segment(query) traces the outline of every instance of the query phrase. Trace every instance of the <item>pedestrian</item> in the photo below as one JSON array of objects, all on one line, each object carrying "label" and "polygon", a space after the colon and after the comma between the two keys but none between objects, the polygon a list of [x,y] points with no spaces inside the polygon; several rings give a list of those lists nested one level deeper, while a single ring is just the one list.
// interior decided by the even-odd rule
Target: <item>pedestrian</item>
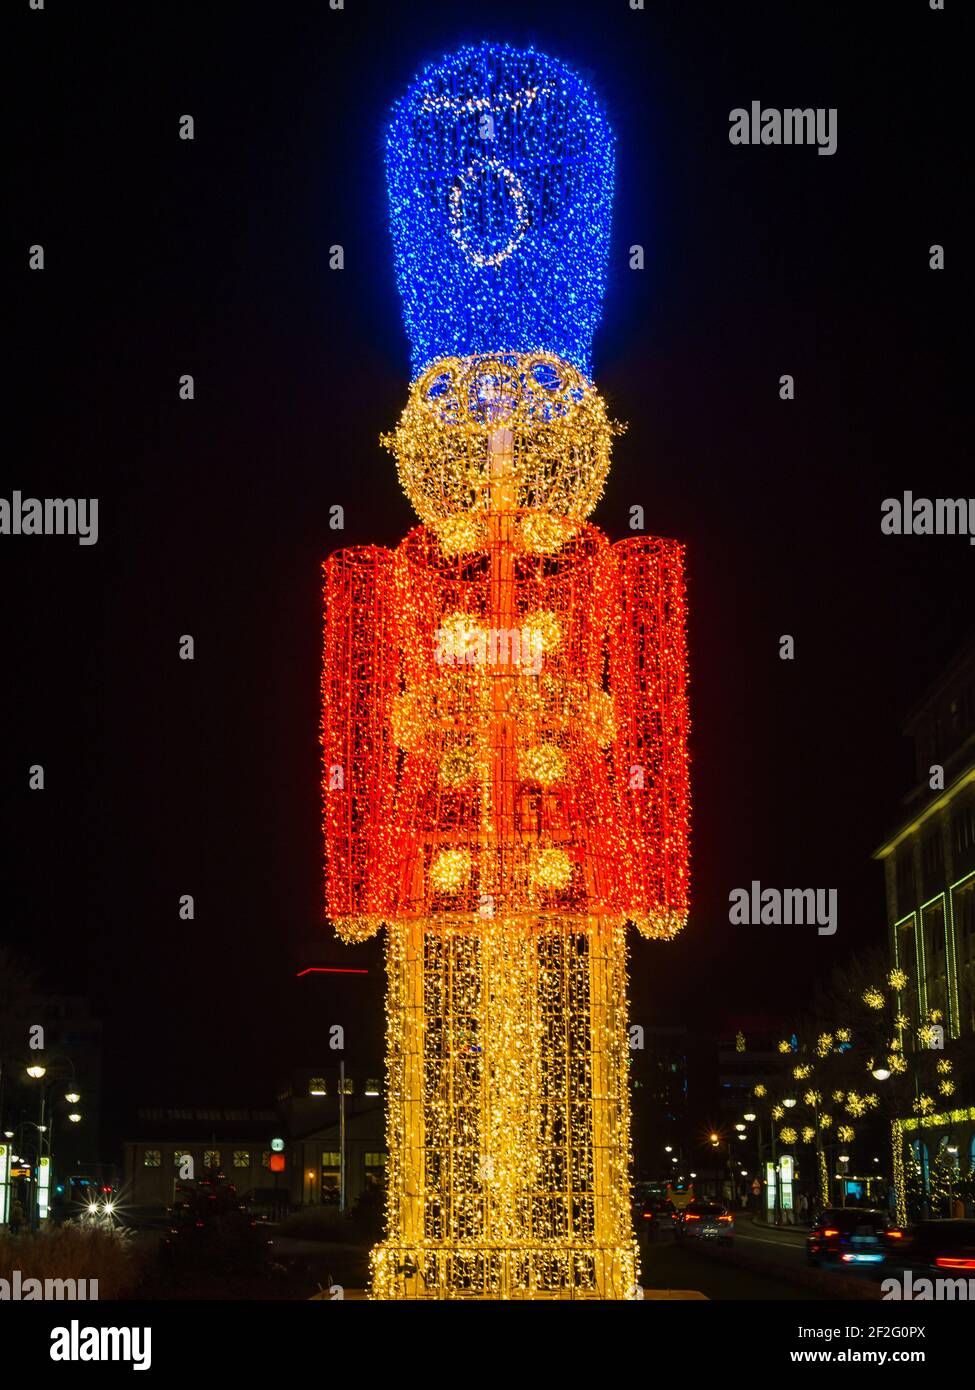
[{"label": "pedestrian", "polygon": [[12,1204],[10,1210],[8,1225],[11,1234],[15,1236],[19,1234],[24,1221],[25,1215],[24,1209],[19,1199],[15,1199]]},{"label": "pedestrian", "polygon": [[808,1199],[805,1191],[800,1191],[798,1198],[798,1214],[800,1224],[807,1225],[809,1206]]}]

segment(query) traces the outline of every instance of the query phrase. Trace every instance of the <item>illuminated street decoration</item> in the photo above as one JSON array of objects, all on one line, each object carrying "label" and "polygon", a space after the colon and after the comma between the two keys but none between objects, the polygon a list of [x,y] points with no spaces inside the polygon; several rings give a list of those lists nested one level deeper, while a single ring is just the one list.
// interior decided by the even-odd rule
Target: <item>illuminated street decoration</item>
[{"label": "illuminated street decoration", "polygon": [[[629,1118],[625,926],[666,941],[685,924],[688,907],[688,771],[683,547],[642,535],[613,545],[588,520],[606,478],[614,427],[585,369],[600,304],[611,179],[611,136],[590,94],[570,72],[540,54],[481,46],[425,71],[395,110],[387,147],[397,271],[418,372],[397,429],[384,439],[422,522],[392,551],[372,546],[340,550],[324,564],[323,748],[328,917],[346,942],[387,930],[387,1239],[372,1252],[372,1295],[385,1298],[627,1298],[638,1272],[629,1211]],[[471,168],[506,185],[501,208],[469,202]],[[491,115],[494,135],[475,138],[478,118]]]},{"label": "illuminated street decoration", "polygon": [[584,83],[560,63],[533,51],[486,44],[462,49],[423,71],[396,105],[386,139],[386,165],[397,276],[416,374],[437,358],[510,350],[550,350],[589,376],[589,354],[604,295],[613,176],[613,144],[609,126]]}]

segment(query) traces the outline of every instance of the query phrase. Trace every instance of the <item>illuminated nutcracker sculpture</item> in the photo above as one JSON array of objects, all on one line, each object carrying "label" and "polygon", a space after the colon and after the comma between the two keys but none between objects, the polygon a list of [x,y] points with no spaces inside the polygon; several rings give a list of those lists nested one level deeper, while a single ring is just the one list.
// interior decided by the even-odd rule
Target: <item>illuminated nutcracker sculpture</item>
[{"label": "illuminated nutcracker sculpture", "polygon": [[413,385],[397,429],[385,440],[421,522],[394,551],[369,546],[336,552],[325,564],[324,753],[327,915],[347,942],[387,931],[387,1239],[372,1252],[372,1294],[386,1298],[626,1298],[637,1274],[629,1208],[629,1127],[625,926],[667,940],[685,923],[688,901],[688,785],[683,550],[676,542],[640,536],[613,545],[586,520],[603,489],[614,428],[590,379],[589,352],[603,297],[613,173],[612,134],[587,88],[561,64],[535,52],[488,45],[462,50],[421,74],[395,109],[387,138],[387,170],[398,281],[413,349]]}]

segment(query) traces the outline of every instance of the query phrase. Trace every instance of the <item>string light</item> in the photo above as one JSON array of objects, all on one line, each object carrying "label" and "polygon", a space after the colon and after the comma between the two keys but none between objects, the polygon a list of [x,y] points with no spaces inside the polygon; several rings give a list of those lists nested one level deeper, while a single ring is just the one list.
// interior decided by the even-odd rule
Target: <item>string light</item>
[{"label": "string light", "polygon": [[610,132],[581,82],[543,55],[487,45],[461,52],[422,74],[395,110],[386,149],[397,273],[416,375],[396,430],[384,439],[421,522],[393,551],[370,546],[336,552],[324,565],[323,735],[327,913],[343,940],[359,941],[385,927],[387,970],[387,1236],[370,1256],[374,1298],[628,1298],[639,1270],[630,1218],[626,923],[651,939],[672,939],[688,915],[689,788],[683,547],[672,541],[638,536],[613,545],[587,520],[606,480],[615,425],[588,376],[588,355],[603,290],[612,166]]},{"label": "string light", "polygon": [[[631,922],[648,938],[671,938],[687,920],[689,817],[682,546],[653,538],[635,538],[610,546],[600,531],[582,522],[554,557],[527,557],[511,539],[522,512],[487,514],[496,541],[477,557],[445,556],[435,534],[420,526],[393,553],[372,547],[335,553],[325,565],[326,643],[324,679],[325,822],[329,854],[327,909],[341,936],[357,940],[386,922],[441,913],[475,922],[487,896],[499,917],[530,918],[540,909]],[[540,902],[540,889],[557,896]]]},{"label": "string light", "polygon": [[899,1120],[893,1119],[890,1125],[890,1137],[893,1185],[895,1194],[895,1218],[898,1226],[906,1227],[908,1219],[906,1200],[906,1186],[903,1153],[903,1138]]},{"label": "string light", "polygon": [[510,509],[526,511],[513,542],[528,554],[553,552],[572,536],[573,528],[559,519],[585,519],[597,503],[609,468],[612,437],[623,428],[609,419],[602,397],[573,366],[551,354],[538,352],[437,360],[413,385],[396,430],[380,439],[396,458],[400,483],[422,520],[437,531],[443,548],[448,554],[467,554],[486,546],[485,514],[496,506],[500,483],[491,460],[497,457],[499,441],[504,445],[505,485]]},{"label": "string light", "polygon": [[487,43],[464,48],[423,70],[394,108],[386,140],[386,165],[396,272],[416,374],[437,358],[513,349],[554,352],[588,376],[592,337],[601,313],[607,264],[613,175],[613,144],[610,129],[589,89],[560,62],[534,51]]}]

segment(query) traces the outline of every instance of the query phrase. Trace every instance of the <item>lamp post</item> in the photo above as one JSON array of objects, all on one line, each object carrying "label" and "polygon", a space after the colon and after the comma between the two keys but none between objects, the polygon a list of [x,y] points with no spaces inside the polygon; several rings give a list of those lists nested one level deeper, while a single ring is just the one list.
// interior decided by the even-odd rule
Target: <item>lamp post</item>
[{"label": "lamp post", "polygon": [[721,1152],[723,1146],[726,1156],[726,1160],[731,1196],[731,1205],[735,1205],[737,1201],[737,1183],[730,1140],[726,1140],[721,1133],[712,1132],[709,1137],[712,1147]]},{"label": "lamp post", "polygon": [[761,1121],[755,1111],[744,1112],[743,1119],[747,1124],[756,1123],[757,1159],[757,1179],[759,1186],[759,1191],[757,1195],[756,1207],[758,1208],[758,1215],[763,1215],[761,1197],[764,1187],[762,1178],[763,1152],[762,1126]]},{"label": "lamp post", "polygon": [[[26,1068],[27,1077],[40,1082],[40,1121],[37,1127],[39,1134],[37,1177],[35,1196],[39,1222],[47,1217],[49,1209],[45,1198],[54,1181],[53,1159],[54,1121],[53,1106],[48,1125],[47,1108],[48,1095],[52,1088],[64,1082],[65,1077],[51,1074],[45,1083],[44,1079],[51,1069],[41,1062],[34,1062]],[[55,1066],[65,1065],[70,1071],[70,1089],[65,1092],[64,1100],[76,1107],[82,1098],[76,1087],[76,1070],[73,1061],[67,1055],[53,1059]],[[41,1181],[45,1161],[43,1136],[47,1132],[46,1183]],[[82,1116],[76,1109],[71,1114],[72,1123],[80,1123]]]}]

